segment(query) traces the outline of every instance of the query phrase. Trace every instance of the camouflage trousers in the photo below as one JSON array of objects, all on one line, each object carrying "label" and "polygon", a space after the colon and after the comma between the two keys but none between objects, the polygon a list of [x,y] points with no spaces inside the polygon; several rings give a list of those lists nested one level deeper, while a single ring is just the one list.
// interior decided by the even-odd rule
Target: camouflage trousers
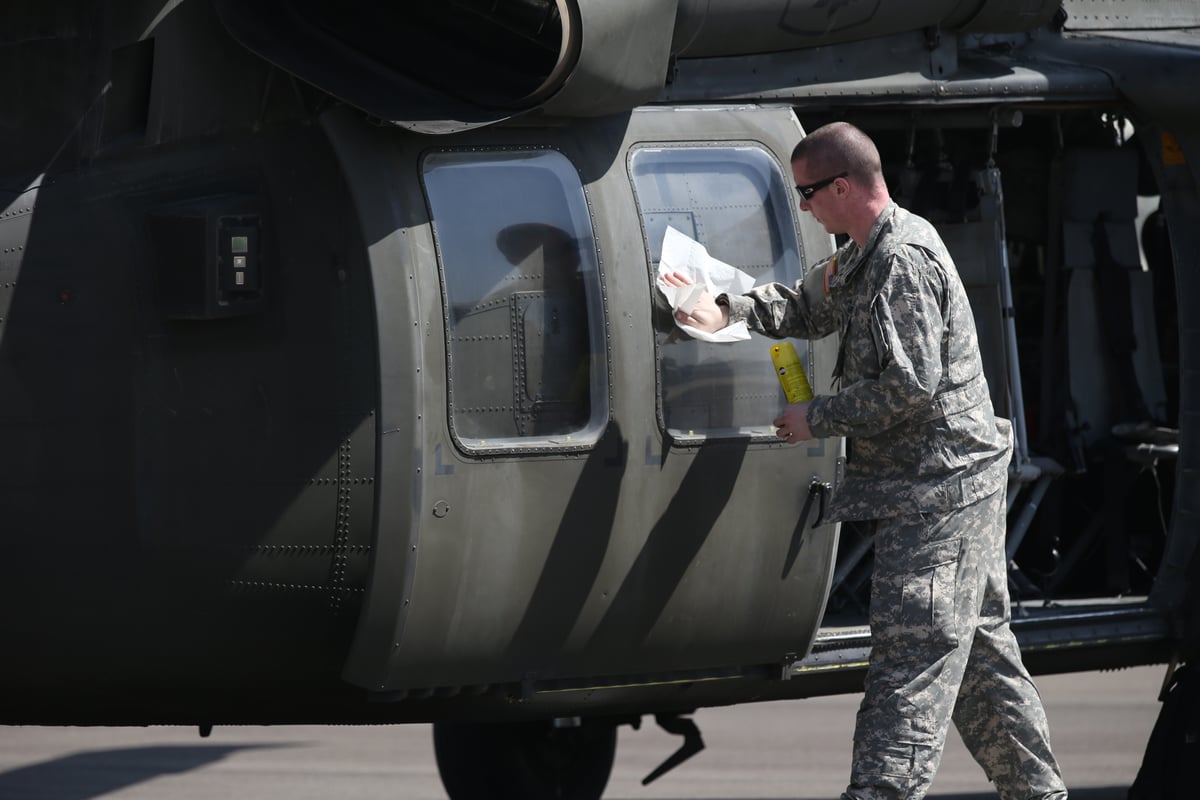
[{"label": "camouflage trousers", "polygon": [[856,722],[851,780],[843,800],[919,800],[926,795],[940,761],[949,724],[953,721],[975,760],[980,764],[1004,800],[1065,800],[1067,794],[1058,765],[1049,747],[1047,719],[1039,695],[1024,665],[1009,624],[1010,614],[1004,541],[1004,491],[944,515],[921,514],[877,521],[870,615],[872,647],[864,694]]}]

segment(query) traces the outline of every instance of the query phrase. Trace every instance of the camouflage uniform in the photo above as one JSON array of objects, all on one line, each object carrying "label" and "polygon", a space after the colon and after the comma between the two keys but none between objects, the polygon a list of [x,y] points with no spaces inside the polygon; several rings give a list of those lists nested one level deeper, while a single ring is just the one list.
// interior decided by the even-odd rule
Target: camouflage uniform
[{"label": "camouflage uniform", "polygon": [[957,270],[933,226],[891,203],[879,216],[863,248],[851,241],[794,288],[772,283],[740,296],[721,296],[732,318],[770,335],[816,338],[840,331],[836,394],[818,396],[809,405],[808,422],[815,437],[849,436],[850,457],[830,510],[832,520],[874,520],[876,553],[870,616],[873,649],[857,722],[851,783],[843,797],[859,800],[919,799],[925,795],[938,765],[951,718],[967,746],[1006,800],[1067,797],[1061,776],[1049,747],[1045,713],[1010,629],[1004,540],[1004,490],[1012,447],[1009,422],[995,418],[979,352],[973,317]]}]

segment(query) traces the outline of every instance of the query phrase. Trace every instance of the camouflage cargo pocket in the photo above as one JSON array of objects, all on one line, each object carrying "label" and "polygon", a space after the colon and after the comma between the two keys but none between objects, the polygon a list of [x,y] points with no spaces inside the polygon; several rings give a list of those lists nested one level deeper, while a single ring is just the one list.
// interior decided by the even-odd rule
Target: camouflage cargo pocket
[{"label": "camouflage cargo pocket", "polygon": [[951,649],[958,646],[957,602],[959,565],[962,553],[963,538],[957,538],[929,543],[912,549],[905,556],[908,568],[905,574],[899,603],[897,625],[900,631],[899,636],[914,645],[944,645]]}]

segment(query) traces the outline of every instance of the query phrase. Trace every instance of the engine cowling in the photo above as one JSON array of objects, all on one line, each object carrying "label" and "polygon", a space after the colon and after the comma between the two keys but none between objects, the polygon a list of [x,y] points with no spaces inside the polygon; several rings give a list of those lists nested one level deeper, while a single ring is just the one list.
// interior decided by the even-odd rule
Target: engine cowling
[{"label": "engine cowling", "polygon": [[423,132],[454,132],[537,110],[562,117],[598,116],[626,110],[656,99],[667,81],[670,59],[721,57],[811,48],[935,27],[952,31],[1025,32],[1046,24],[1060,5],[1054,0],[923,0],[901,4],[870,0],[453,0],[418,0],[402,3],[379,3],[372,0],[260,0],[254,3],[213,0],[229,33],[251,51],[324,91],[382,119]]}]

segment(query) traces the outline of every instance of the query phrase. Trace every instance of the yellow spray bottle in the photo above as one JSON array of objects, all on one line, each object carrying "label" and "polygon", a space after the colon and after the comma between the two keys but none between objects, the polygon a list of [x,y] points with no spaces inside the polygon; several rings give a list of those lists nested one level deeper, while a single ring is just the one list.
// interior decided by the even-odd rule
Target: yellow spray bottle
[{"label": "yellow spray bottle", "polygon": [[788,403],[796,403],[810,401],[813,397],[813,393],[799,357],[792,342],[784,342],[770,347],[771,358]]}]

